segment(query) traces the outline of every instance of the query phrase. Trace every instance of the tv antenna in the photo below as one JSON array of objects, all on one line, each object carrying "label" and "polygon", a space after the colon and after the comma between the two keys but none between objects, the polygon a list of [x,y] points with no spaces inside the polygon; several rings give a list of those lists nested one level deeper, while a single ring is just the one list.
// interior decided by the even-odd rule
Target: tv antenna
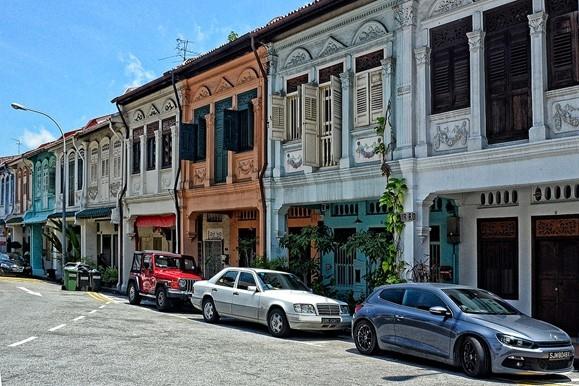
[{"label": "tv antenna", "polygon": [[20,154],[20,147],[22,143],[20,139],[14,138],[11,139],[16,142],[18,149],[18,154]]},{"label": "tv antenna", "polygon": [[200,53],[189,50],[189,45],[191,41],[184,39],[177,38],[176,40],[177,44],[175,49],[178,54],[171,56],[159,59],[160,60],[164,60],[174,58],[180,58],[184,62],[190,57],[194,57],[199,55]]}]

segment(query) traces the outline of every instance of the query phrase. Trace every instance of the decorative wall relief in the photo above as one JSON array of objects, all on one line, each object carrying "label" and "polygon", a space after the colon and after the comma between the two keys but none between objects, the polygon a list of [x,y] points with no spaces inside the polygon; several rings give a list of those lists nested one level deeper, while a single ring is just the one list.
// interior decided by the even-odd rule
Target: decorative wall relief
[{"label": "decorative wall relief", "polygon": [[324,57],[332,55],[338,52],[344,48],[345,48],[345,45],[340,42],[336,39],[330,36],[326,42],[325,42],[323,47],[318,56],[319,58]]},{"label": "decorative wall relief", "polygon": [[431,16],[435,16],[447,13],[463,6],[473,3],[473,0],[440,0],[435,3]]},{"label": "decorative wall relief", "polygon": [[373,162],[374,161],[380,160],[380,154],[376,152],[376,147],[382,143],[383,139],[380,137],[370,137],[356,140],[354,145],[355,161],[357,163]]},{"label": "decorative wall relief", "polygon": [[216,88],[215,93],[220,93],[230,89],[234,87],[233,86],[227,79],[223,78],[222,78],[220,82],[218,87]]},{"label": "decorative wall relief", "polygon": [[159,114],[159,111],[154,104],[151,104],[151,105],[148,116],[150,117],[155,116]]},{"label": "decorative wall relief", "polygon": [[167,99],[164,104],[163,107],[163,111],[165,112],[169,112],[175,109],[176,107],[176,103],[171,99]]},{"label": "decorative wall relief", "polygon": [[303,64],[312,59],[312,57],[308,51],[306,49],[302,48],[296,48],[288,57],[285,63],[285,68],[296,66]]},{"label": "decorative wall relief", "polygon": [[198,101],[205,98],[210,96],[211,95],[210,91],[206,86],[202,86],[196,93],[194,99],[194,101]]},{"label": "decorative wall relief", "polygon": [[[579,128],[579,108],[573,106],[568,103],[563,106],[559,103],[555,103],[553,111],[553,118],[554,126],[555,130],[559,132],[563,131],[578,130]],[[565,130],[567,128],[563,126],[570,126],[572,127]]]},{"label": "decorative wall relief", "polygon": [[302,152],[303,151],[299,150],[298,151],[288,152],[286,155],[286,170],[288,173],[300,171],[303,169],[303,159]]},{"label": "decorative wall relief", "polygon": [[434,150],[442,151],[459,148],[466,147],[469,133],[469,122],[467,119],[457,122],[453,122],[446,124],[437,124],[436,128],[433,132],[433,136],[432,141]]},{"label": "decorative wall relief", "polygon": [[88,195],[91,201],[92,200],[96,200],[98,193],[98,187],[96,186],[92,186],[94,187],[89,187],[87,191]]},{"label": "decorative wall relief", "polygon": [[246,68],[240,75],[237,81],[237,85],[239,85],[247,83],[258,78],[257,74],[255,70],[251,68]]},{"label": "decorative wall relief", "polygon": [[143,111],[139,109],[140,110],[135,111],[134,115],[133,116],[133,121],[137,122],[141,121],[145,119],[145,115]]},{"label": "decorative wall relief", "polygon": [[255,160],[253,159],[244,159],[246,160],[242,160],[238,161],[237,166],[237,175],[238,177],[247,176],[251,173],[255,173],[259,170],[255,167]]},{"label": "decorative wall relief", "polygon": [[168,174],[163,175],[161,179],[161,184],[164,189],[168,189],[172,187],[171,181],[172,183],[172,177],[170,173],[166,173]]},{"label": "decorative wall relief", "polygon": [[207,168],[203,167],[202,168],[198,168],[194,170],[193,177],[193,184],[196,185],[202,185],[204,182],[206,178],[206,169]]},{"label": "decorative wall relief", "polygon": [[403,28],[411,26],[416,25],[417,18],[415,6],[413,1],[407,2],[393,7],[394,14],[394,18],[399,28]]},{"label": "decorative wall relief", "polygon": [[366,42],[377,39],[387,34],[386,28],[380,23],[376,21],[371,21],[364,24],[356,33],[353,40],[354,45],[366,43]]},{"label": "decorative wall relief", "polygon": [[111,183],[109,186],[109,188],[111,196],[116,196],[120,189],[120,181],[118,181]]},{"label": "decorative wall relief", "polygon": [[135,192],[140,192],[141,188],[141,186],[140,181],[135,181],[133,184],[132,189],[133,187],[132,191]]}]

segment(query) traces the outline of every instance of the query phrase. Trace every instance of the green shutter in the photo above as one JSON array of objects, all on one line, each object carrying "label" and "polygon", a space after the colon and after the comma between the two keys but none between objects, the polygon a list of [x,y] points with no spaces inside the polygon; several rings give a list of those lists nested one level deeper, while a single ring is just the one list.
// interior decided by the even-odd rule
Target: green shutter
[{"label": "green shutter", "polygon": [[196,138],[195,142],[197,147],[196,152],[196,161],[201,161],[205,160],[206,156],[206,119],[200,116],[197,119],[197,130],[195,133],[195,138]]},{"label": "green shutter", "polygon": [[214,146],[215,161],[214,183],[222,183],[226,181],[227,174],[228,154],[226,150],[224,150],[224,119],[225,115],[224,113],[226,109],[230,109],[232,105],[232,99],[230,98],[220,101],[215,104],[215,132],[214,139],[215,137]]}]

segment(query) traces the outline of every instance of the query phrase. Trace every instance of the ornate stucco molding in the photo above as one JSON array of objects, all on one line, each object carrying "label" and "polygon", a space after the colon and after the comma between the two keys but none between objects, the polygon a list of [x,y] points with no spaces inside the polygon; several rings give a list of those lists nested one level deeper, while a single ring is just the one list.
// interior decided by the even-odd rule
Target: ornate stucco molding
[{"label": "ornate stucco molding", "polygon": [[404,28],[408,27],[415,26],[417,21],[417,14],[415,5],[413,1],[409,1],[393,7],[394,13],[394,18],[399,28]]},{"label": "ornate stucco molding", "polygon": [[480,50],[484,48],[484,44],[485,32],[483,31],[474,31],[472,32],[468,32],[467,35],[469,46],[471,52],[474,51]]},{"label": "ornate stucco molding", "polygon": [[560,103],[556,103],[554,107],[554,111],[553,116],[554,126],[557,131],[561,131],[564,123],[565,123],[579,130],[579,116],[573,116],[573,112],[579,111],[579,108],[573,106],[567,103],[562,107]]},{"label": "ornate stucco molding", "polygon": [[436,16],[441,15],[462,7],[473,3],[473,0],[441,0],[437,1],[432,9],[431,16]]},{"label": "ornate stucco molding", "polygon": [[537,13],[526,16],[528,17],[530,30],[531,35],[543,33],[546,31],[546,27],[547,15],[543,12],[537,12]]},{"label": "ornate stucco molding", "polygon": [[440,126],[442,125],[437,125],[436,130],[433,136],[433,146],[435,150],[441,150],[442,144],[449,148],[453,148],[456,145],[460,143],[463,147],[467,145],[467,142],[469,134],[469,127],[468,120],[463,120],[461,124],[456,124],[453,126],[449,125],[445,127]]},{"label": "ornate stucco molding", "polygon": [[417,65],[421,65],[430,64],[431,53],[431,49],[428,47],[421,47],[414,50]]},{"label": "ornate stucco molding", "polygon": [[394,73],[395,65],[395,59],[391,57],[388,57],[380,61],[384,70],[387,75],[390,75]]}]

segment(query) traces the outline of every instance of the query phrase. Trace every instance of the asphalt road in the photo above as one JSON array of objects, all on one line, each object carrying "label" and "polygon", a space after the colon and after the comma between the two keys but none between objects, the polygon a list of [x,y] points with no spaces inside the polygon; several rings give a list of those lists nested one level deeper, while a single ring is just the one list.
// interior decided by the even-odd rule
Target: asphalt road
[{"label": "asphalt road", "polygon": [[349,336],[333,338],[317,334],[299,333],[286,340],[271,338],[261,326],[227,320],[218,325],[204,324],[201,315],[189,310],[167,313],[158,313],[151,304],[132,306],[123,298],[90,293],[60,291],[60,286],[35,280],[0,277],[0,385],[115,385],[119,384],[164,385],[271,385],[358,385],[401,384],[416,385],[543,384],[579,384],[579,372],[549,377],[495,377],[481,382],[468,378],[456,369],[415,358],[386,353],[372,358],[359,355]]}]

